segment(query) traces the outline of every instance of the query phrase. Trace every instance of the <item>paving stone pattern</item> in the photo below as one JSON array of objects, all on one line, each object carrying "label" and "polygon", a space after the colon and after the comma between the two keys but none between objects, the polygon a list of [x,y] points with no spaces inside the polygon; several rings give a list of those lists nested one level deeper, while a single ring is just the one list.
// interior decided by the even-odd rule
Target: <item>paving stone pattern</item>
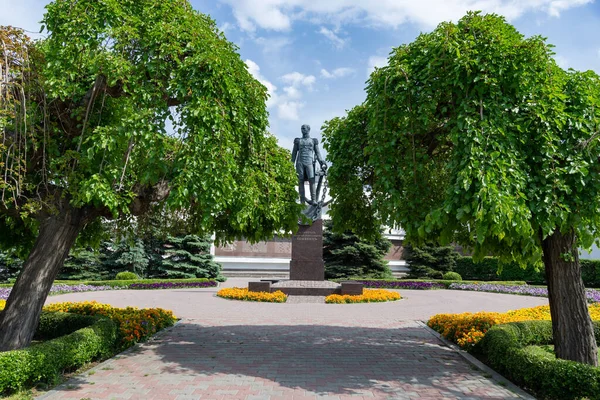
[{"label": "paving stone pattern", "polygon": [[[105,362],[43,395],[40,399],[244,399],[248,400],[309,399],[515,399],[521,398],[468,363],[454,350],[446,346],[419,322],[403,317],[402,310],[411,304],[406,300],[383,304],[331,305],[314,303],[315,298],[292,297],[292,304],[248,303],[215,298],[213,290],[199,289],[174,291],[139,291],[131,298],[122,291],[112,291],[112,303],[120,306],[128,302],[137,305],[161,301],[177,304],[170,296],[179,297],[179,304],[173,311],[186,317],[174,327],[160,334],[153,340]],[[522,296],[503,297],[510,307],[520,301],[523,307],[543,303],[543,299],[533,299]],[[51,302],[93,298],[91,293],[52,297]],[[430,296],[441,296],[443,291],[430,291]],[[105,302],[110,299],[106,292],[99,292]],[[469,296],[468,292],[456,292],[456,296]],[[434,314],[435,301],[428,312]],[[187,299],[189,295],[196,300],[192,303]]]}]

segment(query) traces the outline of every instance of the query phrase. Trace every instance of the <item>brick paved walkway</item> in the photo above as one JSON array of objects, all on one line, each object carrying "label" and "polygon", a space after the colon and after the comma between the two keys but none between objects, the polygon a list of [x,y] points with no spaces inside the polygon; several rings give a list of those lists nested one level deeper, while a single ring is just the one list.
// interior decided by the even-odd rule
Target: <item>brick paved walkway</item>
[{"label": "brick paved walkway", "polygon": [[173,328],[159,335],[156,339],[122,354],[69,381],[39,398],[48,399],[279,399],[516,399],[520,397],[469,364],[457,352],[446,346],[415,319],[425,319],[438,311],[448,312],[447,297],[454,298],[454,304],[463,304],[466,309],[452,311],[505,310],[547,303],[546,299],[452,291],[399,291],[407,298],[397,302],[381,304],[332,305],[309,302],[298,296],[292,304],[246,303],[216,298],[212,289],[167,291],[124,291],[84,293],[52,297],[49,302],[95,299],[116,305],[161,306],[173,309],[183,320]]}]

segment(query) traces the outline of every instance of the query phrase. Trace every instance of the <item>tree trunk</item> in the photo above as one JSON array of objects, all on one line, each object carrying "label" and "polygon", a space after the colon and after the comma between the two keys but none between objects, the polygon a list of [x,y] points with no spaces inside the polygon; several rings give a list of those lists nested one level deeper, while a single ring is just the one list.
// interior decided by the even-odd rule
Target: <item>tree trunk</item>
[{"label": "tree trunk", "polygon": [[84,209],[75,209],[66,204],[56,215],[51,215],[41,222],[38,236],[31,252],[18,277],[7,301],[4,311],[0,313],[0,352],[22,348],[29,345],[37,328],[41,311],[55,278],[84,224]]},{"label": "tree trunk", "polygon": [[555,351],[557,358],[575,361],[596,366],[598,365],[597,347],[590,315],[588,309],[584,285],[582,280],[576,236],[572,230],[566,234],[561,233],[557,228],[552,235],[543,240],[542,245],[545,268],[546,278],[548,284],[549,300],[552,322]]}]

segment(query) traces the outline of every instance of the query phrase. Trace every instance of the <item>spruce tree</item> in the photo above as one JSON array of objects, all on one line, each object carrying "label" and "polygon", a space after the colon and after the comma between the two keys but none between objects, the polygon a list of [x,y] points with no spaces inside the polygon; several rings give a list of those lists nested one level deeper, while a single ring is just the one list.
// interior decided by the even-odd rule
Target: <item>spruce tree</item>
[{"label": "spruce tree", "polygon": [[422,245],[417,247],[407,246],[404,249],[404,257],[410,267],[409,278],[430,278],[441,279],[444,273],[449,272],[454,270],[459,255],[453,246],[448,246]]},{"label": "spruce tree", "polygon": [[118,242],[108,243],[104,251],[103,268],[108,271],[111,277],[115,277],[117,273],[126,271],[134,273],[141,277],[147,276],[147,271],[150,258],[146,251],[145,242],[141,239],[136,239],[132,242],[123,240]]},{"label": "spruce tree", "polygon": [[210,253],[210,249],[212,241],[208,236],[201,237],[196,235],[186,235],[184,236],[170,236],[163,245],[164,253],[162,257],[162,262],[158,267],[158,273],[161,277],[170,278],[215,278],[220,277],[221,265],[213,261],[213,257]]},{"label": "spruce tree", "polygon": [[371,240],[364,239],[349,231],[341,233],[333,232],[331,221],[325,221],[325,229],[323,235],[323,256],[325,263],[325,275],[326,279],[348,278],[370,278],[383,279],[392,277],[391,271],[386,260],[384,258],[391,246],[391,242],[383,236],[382,232]]},{"label": "spruce tree", "polygon": [[12,281],[16,279],[21,269],[23,264],[23,260],[18,257],[10,252],[4,251],[0,251],[0,282],[8,281]]},{"label": "spruce tree", "polygon": [[102,265],[101,260],[102,254],[98,251],[89,248],[73,249],[59,272],[58,279],[67,280],[100,280],[109,279],[109,271]]}]

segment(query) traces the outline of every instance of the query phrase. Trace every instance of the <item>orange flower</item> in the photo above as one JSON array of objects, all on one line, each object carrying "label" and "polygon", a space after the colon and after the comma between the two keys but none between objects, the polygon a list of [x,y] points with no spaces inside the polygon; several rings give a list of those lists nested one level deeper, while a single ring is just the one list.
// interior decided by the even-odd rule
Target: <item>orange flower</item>
[{"label": "orange flower", "polygon": [[[527,308],[516,310],[512,310],[505,313],[489,312],[468,313],[456,314],[438,314],[434,316],[427,322],[428,326],[440,333],[445,338],[456,343],[463,348],[470,348],[480,341],[488,330],[494,325],[499,324],[531,320],[551,320],[549,306],[539,306],[537,307]],[[590,317],[594,320],[600,320],[600,303],[596,303],[589,306]]]}]

